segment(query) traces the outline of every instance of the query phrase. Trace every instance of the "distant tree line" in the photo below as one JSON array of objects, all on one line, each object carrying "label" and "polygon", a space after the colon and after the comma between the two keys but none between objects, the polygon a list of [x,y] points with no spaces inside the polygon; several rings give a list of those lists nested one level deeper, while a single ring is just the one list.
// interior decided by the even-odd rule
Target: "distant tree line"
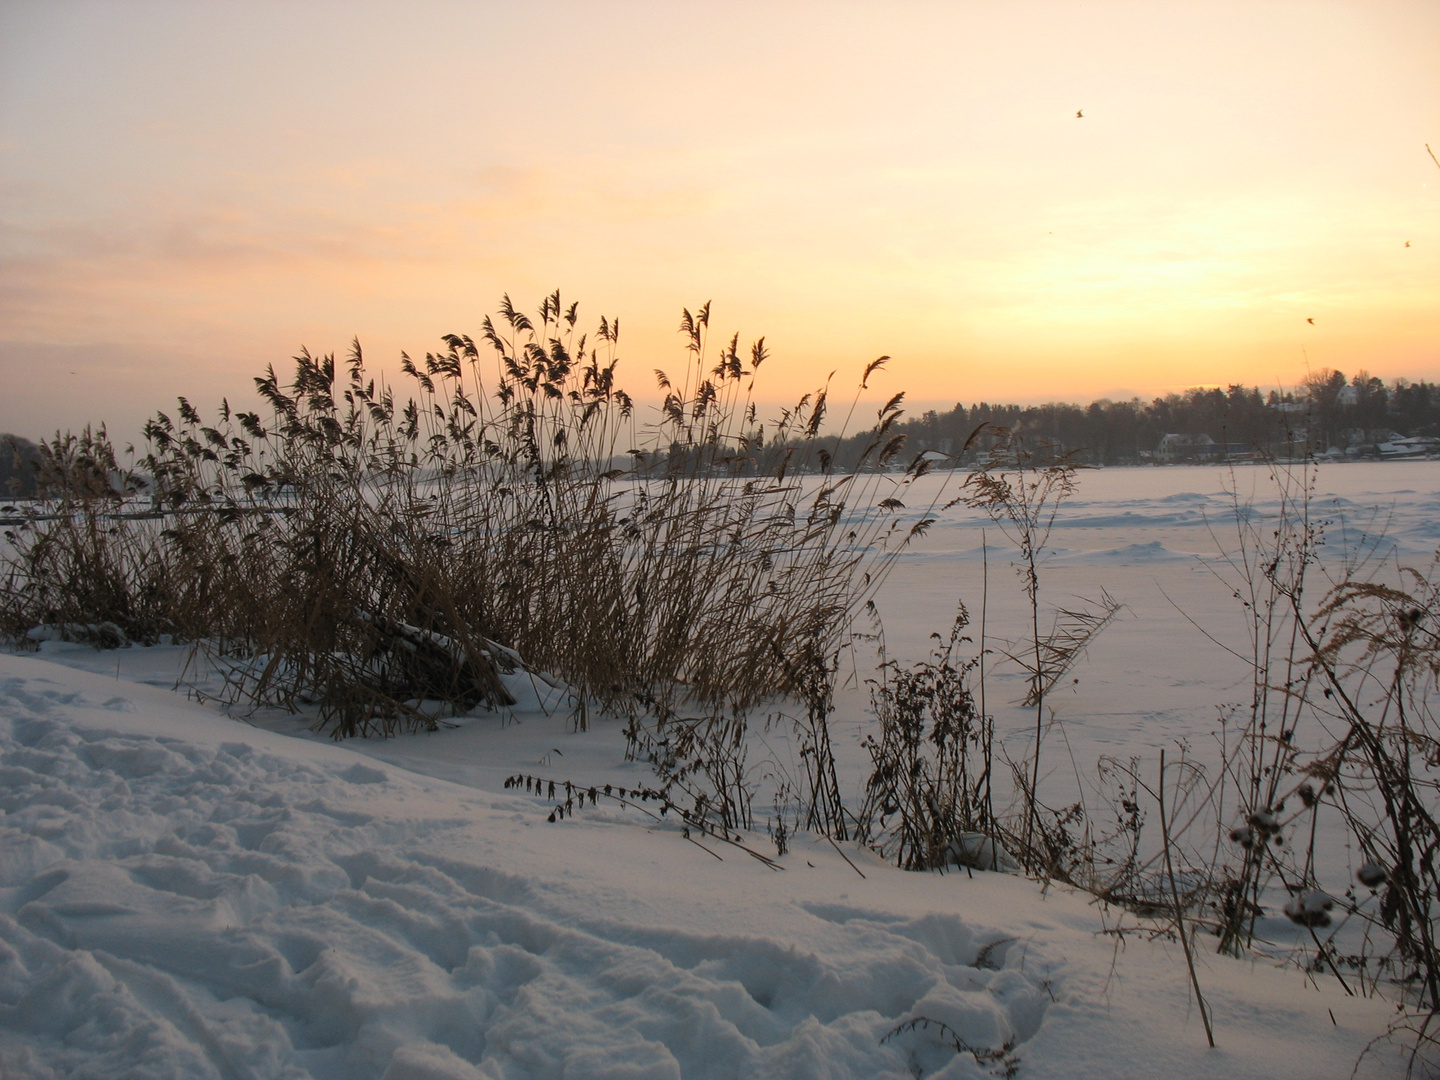
[{"label": "distant tree line", "polygon": [[35,493],[40,451],[35,444],[26,439],[11,434],[0,434],[0,498],[29,496]]},{"label": "distant tree line", "polygon": [[[1036,444],[1045,443],[1085,464],[1120,465],[1167,459],[1160,449],[1165,438],[1179,436],[1182,449],[1168,460],[1241,458],[1258,453],[1287,457],[1337,450],[1352,457],[1379,456],[1379,444],[1397,437],[1440,436],[1440,385],[1398,379],[1389,384],[1362,371],[1348,380],[1342,372],[1324,369],[1310,375],[1296,392],[1263,394],[1255,387],[1197,388],[1144,401],[1137,397],[1127,401],[1098,400],[1087,405],[1056,403],[1025,406],[984,402],[904,419],[893,407],[886,410],[885,451],[877,454],[871,430],[814,442],[802,461],[792,459],[788,438],[748,447],[744,471],[768,473],[784,467],[798,472],[851,470],[863,455],[867,461],[887,465],[905,464],[926,451],[946,455],[951,465],[972,464],[997,441],[993,428],[1009,428]],[[23,497],[35,494],[41,450],[33,442],[14,435],[0,434],[0,497]]]},{"label": "distant tree line", "polygon": [[[958,464],[971,463],[995,442],[984,433],[960,456],[972,433],[986,424],[1010,428],[1036,443],[1046,442],[1088,464],[1119,465],[1154,460],[1165,436],[1183,436],[1204,447],[1204,457],[1233,458],[1259,453],[1290,456],[1339,450],[1353,456],[1379,456],[1378,444],[1401,436],[1440,436],[1440,386],[1400,379],[1388,385],[1363,371],[1348,380],[1343,373],[1326,369],[1312,374],[1296,392],[1263,394],[1255,387],[1196,388],[1143,402],[1139,397],[1126,401],[1098,400],[1086,406],[1064,403],[1023,406],[981,402],[968,408],[960,403],[946,412],[931,411],[895,423],[893,430],[906,436],[904,460],[929,451],[945,454]],[[864,447],[866,436],[859,433],[838,441],[832,454],[842,468]],[[1185,460],[1184,452],[1170,459]]]}]

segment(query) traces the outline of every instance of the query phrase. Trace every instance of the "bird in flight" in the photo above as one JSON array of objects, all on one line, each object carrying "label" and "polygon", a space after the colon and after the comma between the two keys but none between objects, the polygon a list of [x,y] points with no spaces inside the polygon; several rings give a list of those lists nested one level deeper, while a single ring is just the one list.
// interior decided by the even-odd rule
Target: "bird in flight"
[{"label": "bird in flight", "polygon": [[1307,323],[1313,326],[1315,322],[1314,318],[1307,318]]},{"label": "bird in flight", "polygon": [[1076,111],[1075,118],[1083,118],[1084,116],[1083,109]]}]

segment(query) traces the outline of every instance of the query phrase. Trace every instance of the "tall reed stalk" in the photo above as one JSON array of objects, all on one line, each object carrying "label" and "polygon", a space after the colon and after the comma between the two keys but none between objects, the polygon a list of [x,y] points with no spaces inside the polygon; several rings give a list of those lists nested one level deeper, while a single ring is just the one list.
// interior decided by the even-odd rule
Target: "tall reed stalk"
[{"label": "tall reed stalk", "polygon": [[402,391],[371,370],[357,342],[344,362],[302,350],[287,381],[271,368],[255,380],[258,404],[249,412],[224,402],[210,419],[184,399],[146,424],[144,449],[131,471],[121,469],[104,430],[57,440],[43,451],[42,492],[6,555],[0,625],[18,639],[40,626],[110,623],[131,640],[170,635],[203,643],[229,672],[235,700],[290,707],[313,705],[337,737],[433,725],[443,712],[508,703],[505,675],[518,664],[549,673],[568,687],[578,727],[597,709],[634,718],[733,717],[776,697],[815,698],[814,659],[834,654],[849,618],[877,588],[889,557],[928,522],[901,516],[903,494],[928,463],[895,474],[901,394],[882,408],[857,468],[837,475],[827,449],[828,386],[767,421],[758,410],[754,380],[769,356],[762,338],[742,354],[737,334],[717,350],[709,340],[710,305],[682,316],[683,362],[672,374],[656,371],[663,402],[649,417],[618,384],[619,322],[605,317],[589,336],[556,292],[530,317],[505,300],[476,336],[450,335],[421,361],[401,354]]}]

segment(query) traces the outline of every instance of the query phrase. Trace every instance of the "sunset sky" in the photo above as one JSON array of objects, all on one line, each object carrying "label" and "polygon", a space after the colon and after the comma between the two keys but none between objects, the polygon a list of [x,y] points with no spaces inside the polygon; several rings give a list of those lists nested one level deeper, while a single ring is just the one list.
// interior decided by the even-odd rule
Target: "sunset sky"
[{"label": "sunset sky", "polygon": [[250,398],[251,376],[299,350],[343,351],[355,335],[378,364],[435,348],[444,332],[474,333],[505,291],[529,311],[553,288],[579,302],[582,326],[619,315],[623,380],[640,397],[684,353],[675,331],[680,310],[712,299],[716,332],[766,338],[775,357],[761,396],[786,400],[835,372],[844,385],[881,352],[895,357],[882,390],[906,390],[917,406],[1155,396],[1201,384],[1295,385],[1310,368],[1440,380],[1440,169],[1425,148],[1440,150],[1440,2],[1189,2],[783,3],[166,3],[6,1],[0,8],[0,429],[34,437],[104,419],[122,441],[179,393],[204,406]]}]

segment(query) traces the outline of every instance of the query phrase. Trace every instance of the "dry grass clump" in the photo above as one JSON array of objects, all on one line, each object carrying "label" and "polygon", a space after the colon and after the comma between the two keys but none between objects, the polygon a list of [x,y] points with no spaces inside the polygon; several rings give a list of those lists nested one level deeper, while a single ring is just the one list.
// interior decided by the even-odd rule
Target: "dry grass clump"
[{"label": "dry grass clump", "polygon": [[[1390,996],[1401,1008],[1390,1035],[1407,1047],[1410,1074],[1432,1070],[1440,1056],[1440,908],[1440,728],[1434,706],[1440,683],[1440,634],[1434,624],[1440,605],[1440,556],[1421,568],[1375,560],[1373,535],[1329,565],[1320,562],[1327,526],[1311,514],[1314,468],[1277,466],[1271,471],[1278,509],[1263,515],[1235,498],[1233,535],[1215,572],[1242,605],[1249,640],[1241,647],[1219,642],[1251,666],[1251,701],[1223,712],[1218,768],[1184,752],[1167,766],[1162,752],[1158,770],[1136,759],[1100,763],[1120,828],[1097,841],[1069,879],[1157,924],[1185,944],[1187,958],[1203,930],[1222,954],[1296,955],[1313,977],[1333,978],[1347,994]],[[1147,816],[1158,815],[1159,836],[1141,844]]]},{"label": "dry grass clump", "polygon": [[[1435,560],[1426,567],[1386,566],[1354,551],[1328,573],[1319,561],[1326,525],[1310,515],[1313,471],[1276,469],[1277,512],[1264,520],[1236,504],[1236,535],[1220,577],[1242,603],[1247,619],[1253,695],[1244,710],[1227,718],[1221,771],[1189,786],[1190,810],[1175,838],[1191,871],[1196,916],[1214,931],[1220,951],[1239,954],[1260,940],[1267,911],[1275,905],[1312,942],[1314,969],[1331,973],[1350,992],[1373,992],[1391,979],[1410,987],[1418,1004],[1432,1011],[1440,1006],[1440,947],[1435,924],[1440,848],[1440,732],[1434,712],[1434,692],[1440,684],[1440,637],[1432,623],[1439,598]],[[1326,851],[1320,816],[1341,823],[1349,852]],[[1208,817],[1220,830],[1218,843],[1202,827]]]},{"label": "dry grass clump", "polygon": [[882,678],[871,683],[871,703],[880,728],[864,740],[872,762],[857,838],[906,870],[934,869],[956,864],[996,868],[999,824],[995,818],[991,778],[993,763],[993,719],[980,712],[970,681],[980,658],[963,659],[961,650],[969,615],[962,605],[947,640],[937,647],[931,659],[904,669],[889,659],[882,664]]},{"label": "dry grass clump", "polygon": [[117,644],[126,640],[151,641],[167,629],[163,576],[146,526],[132,501],[144,483],[136,474],[121,468],[104,428],[86,428],[80,435],[61,435],[35,449],[33,476],[37,488],[50,496],[43,502],[16,499],[6,507],[3,566],[0,570],[0,636],[21,640],[52,637]]},{"label": "dry grass clump", "polygon": [[[987,561],[978,644],[970,651],[969,612],[962,606],[950,633],[930,658],[905,669],[882,657],[879,678],[871,682],[871,702],[880,729],[864,741],[873,763],[858,824],[858,835],[878,851],[910,870],[955,865],[992,870],[1017,864],[1044,878],[1056,878],[1100,892],[1118,877],[1100,852],[1121,845],[1139,826],[1122,820],[1112,834],[1096,835],[1083,803],[1049,807],[1039,789],[1039,768],[1047,719],[1054,724],[1053,710],[1046,711],[1047,695],[1118,614],[1122,606],[1102,590],[1099,599],[1062,606],[1041,603],[1041,557],[1062,504],[1074,492],[1078,468],[1073,455],[1005,428],[984,424],[973,430],[959,456],[978,444],[985,448],[979,466],[968,474],[955,500],[987,514],[1011,544],[1027,610],[1027,634],[999,651],[986,642],[984,617],[989,578]],[[1024,706],[1035,709],[1034,735],[1027,758],[1013,761],[996,744],[993,718],[986,709],[986,659],[996,652],[1028,675]],[[996,806],[997,767],[1010,774],[1010,805]]]},{"label": "dry grass clump", "polygon": [[656,371],[665,400],[654,421],[643,421],[616,378],[619,324],[603,317],[593,337],[577,332],[577,306],[562,307],[558,293],[546,298],[535,320],[505,302],[476,339],[452,334],[421,362],[402,355],[404,396],[370,373],[357,342],[345,364],[302,352],[287,383],[271,369],[255,380],[260,407],[244,412],[224,403],[210,422],[182,398],[176,417],[159,413],[145,428],[146,447],[132,471],[122,470],[103,430],[43,447],[42,496],[10,536],[0,629],[18,639],[40,626],[111,622],[133,641],[169,635],[203,643],[226,665],[236,700],[286,706],[314,704],[337,737],[432,725],[439,710],[508,704],[502,674],[520,664],[566,682],[582,727],[590,708],[660,719],[737,717],[766,698],[807,695],[814,657],[833,654],[849,616],[877,585],[888,557],[926,522],[901,523],[899,492],[926,469],[922,460],[901,478],[884,475],[903,442],[892,434],[900,395],[882,410],[858,468],[837,476],[820,433],[830,397],[823,388],[769,424],[758,417],[754,376],[767,357],[763,339],[742,356],[737,336],[717,352],[709,345],[709,305],[682,317],[685,363],[675,377]]},{"label": "dry grass clump", "polygon": [[[1237,539],[1223,577],[1243,603],[1248,620],[1254,693],[1237,731],[1228,734],[1222,773],[1211,780],[1197,806],[1214,812],[1222,837],[1206,859],[1204,836],[1191,843],[1196,919],[1214,929],[1220,950],[1237,954],[1265,940],[1265,917],[1280,914],[1303,933],[1309,969],[1333,978],[1350,994],[1397,996],[1404,1010],[1396,1037],[1409,1042],[1411,1071],[1436,1058],[1435,1017],[1440,1014],[1440,910],[1440,728],[1433,705],[1440,682],[1440,636],[1434,623],[1440,600],[1440,559],[1418,568],[1373,559],[1374,543],[1350,551],[1333,570],[1320,564],[1327,524],[1312,515],[1313,469],[1279,469],[1274,473],[1280,511],[1261,521],[1236,502]],[[1346,850],[1331,850],[1321,817],[1339,823]]]}]

